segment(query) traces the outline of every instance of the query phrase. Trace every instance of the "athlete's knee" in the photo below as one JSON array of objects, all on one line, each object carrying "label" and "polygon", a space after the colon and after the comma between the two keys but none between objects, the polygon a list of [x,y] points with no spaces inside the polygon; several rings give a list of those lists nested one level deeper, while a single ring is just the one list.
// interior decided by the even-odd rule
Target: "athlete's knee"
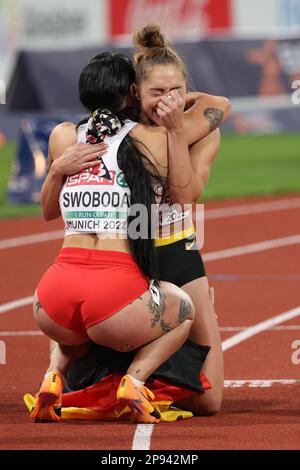
[{"label": "athlete's knee", "polygon": [[176,325],[184,323],[188,325],[192,326],[195,316],[195,308],[190,296],[180,289],[178,287],[176,291],[177,292],[173,293],[171,305],[169,305],[173,312],[173,317]]},{"label": "athlete's knee", "polygon": [[219,412],[221,408],[221,401],[213,401],[215,402],[211,402],[204,406],[203,406],[197,410],[195,414],[198,416],[213,416],[219,413]]},{"label": "athlete's knee", "polygon": [[198,402],[197,398],[195,398],[193,408],[193,413],[198,416],[213,416],[220,412],[222,401],[222,394],[216,394],[205,397],[205,395],[203,398],[203,395],[199,397],[199,403],[196,402]]},{"label": "athlete's knee", "polygon": [[188,319],[194,319],[195,313],[195,307],[191,298],[190,295],[176,285],[163,281],[161,284],[163,294],[165,294],[167,298],[169,307],[171,308],[178,309],[178,304],[182,320]]}]

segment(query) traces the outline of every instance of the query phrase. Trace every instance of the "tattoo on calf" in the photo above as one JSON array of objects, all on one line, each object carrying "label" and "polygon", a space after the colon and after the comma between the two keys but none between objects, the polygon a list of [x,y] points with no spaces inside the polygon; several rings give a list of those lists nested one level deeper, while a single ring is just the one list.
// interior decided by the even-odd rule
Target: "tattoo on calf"
[{"label": "tattoo on calf", "polygon": [[210,131],[212,131],[216,129],[220,123],[224,115],[224,113],[221,109],[215,108],[206,108],[204,111],[204,115],[206,118],[210,123]]},{"label": "tattoo on calf", "polygon": [[186,301],[187,300],[182,299],[180,303],[179,312],[179,322],[180,324],[184,322],[187,319],[191,312],[191,306],[190,302]]}]

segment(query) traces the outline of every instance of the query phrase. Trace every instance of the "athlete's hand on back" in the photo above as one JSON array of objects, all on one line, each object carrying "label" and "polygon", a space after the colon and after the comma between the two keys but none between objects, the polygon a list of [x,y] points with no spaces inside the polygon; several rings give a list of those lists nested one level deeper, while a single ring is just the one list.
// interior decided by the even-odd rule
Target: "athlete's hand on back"
[{"label": "athlete's hand on back", "polygon": [[157,109],[157,114],[160,116],[161,124],[166,127],[168,131],[182,131],[184,127],[183,120],[183,113],[185,104],[184,101],[177,90],[171,90],[167,96],[163,96],[158,104]]},{"label": "athlete's hand on back", "polygon": [[108,145],[103,142],[101,143],[92,145],[88,143],[78,143],[66,149],[63,154],[52,163],[52,168],[58,173],[64,176],[70,176],[81,172],[86,169],[94,166],[99,165],[99,160],[98,162],[97,157],[101,157],[107,150]]}]

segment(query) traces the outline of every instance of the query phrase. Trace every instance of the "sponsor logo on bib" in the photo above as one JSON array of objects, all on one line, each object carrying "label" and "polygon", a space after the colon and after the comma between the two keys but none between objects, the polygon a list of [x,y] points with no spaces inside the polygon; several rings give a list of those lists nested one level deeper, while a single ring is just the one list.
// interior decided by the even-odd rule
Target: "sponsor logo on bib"
[{"label": "sponsor logo on bib", "polygon": [[86,170],[78,174],[68,177],[65,186],[68,187],[78,186],[85,185],[107,185],[114,186],[116,172],[113,170],[109,172],[109,179],[105,177],[100,174],[95,174],[88,170]]},{"label": "sponsor logo on bib", "polygon": [[103,161],[102,157],[98,157],[99,165],[89,168],[89,172],[93,174],[109,180],[111,181],[111,177],[109,171]]},{"label": "sponsor logo on bib", "polygon": [[125,179],[124,173],[122,172],[120,173],[118,173],[117,178],[117,183],[120,187],[124,188],[128,187],[128,185]]}]

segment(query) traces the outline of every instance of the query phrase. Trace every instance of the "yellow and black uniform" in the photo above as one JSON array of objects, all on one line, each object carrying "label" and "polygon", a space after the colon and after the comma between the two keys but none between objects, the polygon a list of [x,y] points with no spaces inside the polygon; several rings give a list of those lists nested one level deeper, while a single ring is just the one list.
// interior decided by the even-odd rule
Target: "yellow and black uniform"
[{"label": "yellow and black uniform", "polygon": [[159,279],[170,282],[180,287],[196,279],[206,276],[205,270],[202,258],[197,245],[195,230],[192,219],[191,210],[178,211],[171,205],[160,218],[160,222],[157,233],[159,234],[155,241],[159,274]]}]

